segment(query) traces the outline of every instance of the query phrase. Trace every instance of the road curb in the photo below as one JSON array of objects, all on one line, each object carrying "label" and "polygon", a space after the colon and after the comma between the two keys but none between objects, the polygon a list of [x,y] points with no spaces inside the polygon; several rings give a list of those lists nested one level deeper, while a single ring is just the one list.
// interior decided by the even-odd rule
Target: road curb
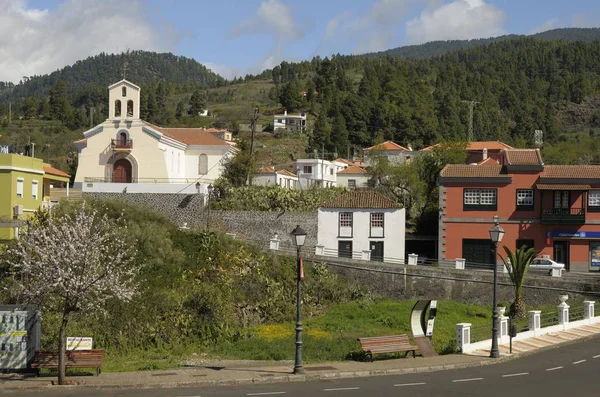
[{"label": "road curb", "polygon": [[67,385],[58,387],[50,385],[33,385],[25,387],[12,387],[4,382],[0,381],[2,388],[0,394],[7,394],[28,391],[50,390],[105,389],[150,389],[196,387],[233,386],[253,384],[266,384],[299,382],[370,377],[434,372],[461,369],[498,364],[535,354],[544,351],[550,350],[593,339],[600,338],[600,335],[589,335],[577,339],[539,348],[535,350],[501,357],[496,359],[485,358],[481,360],[463,363],[445,364],[417,367],[384,369],[326,372],[317,374],[289,375],[274,376],[266,378],[260,377],[250,377],[246,378],[164,382],[159,384],[140,383],[136,384],[93,384]]}]

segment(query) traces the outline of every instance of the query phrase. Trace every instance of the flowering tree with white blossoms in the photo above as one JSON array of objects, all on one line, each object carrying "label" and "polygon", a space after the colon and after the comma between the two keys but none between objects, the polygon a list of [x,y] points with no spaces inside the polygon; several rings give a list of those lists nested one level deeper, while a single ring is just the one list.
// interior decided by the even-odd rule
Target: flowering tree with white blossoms
[{"label": "flowering tree with white blossoms", "polygon": [[58,383],[62,385],[65,380],[65,355],[66,331],[70,316],[74,312],[86,313],[103,310],[106,300],[128,301],[135,295],[137,288],[136,276],[138,269],[133,260],[135,252],[133,247],[125,238],[126,225],[87,209],[84,204],[73,213],[61,216],[51,215],[45,221],[32,225],[8,251],[10,264],[12,268],[12,293],[30,303],[36,303],[46,309],[56,310],[62,313],[58,344],[59,356]]}]

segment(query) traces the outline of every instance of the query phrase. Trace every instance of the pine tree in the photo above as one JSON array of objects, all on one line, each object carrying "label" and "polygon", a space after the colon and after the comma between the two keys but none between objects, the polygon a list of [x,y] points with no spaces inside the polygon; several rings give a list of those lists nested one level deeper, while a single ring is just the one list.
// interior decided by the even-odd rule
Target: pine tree
[{"label": "pine tree", "polygon": [[190,108],[188,112],[189,114],[193,116],[197,116],[205,107],[205,102],[204,97],[199,89],[196,89],[192,95],[189,102]]}]

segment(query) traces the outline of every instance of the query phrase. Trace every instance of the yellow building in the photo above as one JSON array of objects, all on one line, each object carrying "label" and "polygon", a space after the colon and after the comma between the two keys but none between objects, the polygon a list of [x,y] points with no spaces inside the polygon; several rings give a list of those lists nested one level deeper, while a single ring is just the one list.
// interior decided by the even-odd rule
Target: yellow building
[{"label": "yellow building", "polygon": [[50,187],[53,182],[63,182],[68,184],[70,177],[69,175],[45,163],[41,159],[15,154],[2,153],[0,157],[0,241],[15,238],[16,228],[28,219],[40,208],[50,205]]}]

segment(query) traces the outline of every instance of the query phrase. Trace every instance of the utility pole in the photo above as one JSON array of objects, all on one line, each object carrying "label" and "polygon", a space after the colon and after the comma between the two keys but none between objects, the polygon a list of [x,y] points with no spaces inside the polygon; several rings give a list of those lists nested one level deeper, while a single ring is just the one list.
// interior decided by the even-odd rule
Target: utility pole
[{"label": "utility pole", "polygon": [[[250,154],[250,158],[253,159],[254,151],[254,138],[255,134],[256,122],[258,118],[259,110],[258,106],[256,106],[253,115],[251,119],[251,133]],[[248,169],[247,181],[247,185],[251,186],[252,180],[251,182],[250,175],[250,169]]]},{"label": "utility pole", "polygon": [[462,103],[467,103],[469,106],[469,117],[468,136],[468,140],[469,142],[473,140],[473,125],[474,107],[476,104],[480,104],[482,102],[474,101],[462,100]]},{"label": "utility pole", "polygon": [[9,105],[8,121],[8,125],[12,124],[11,123],[11,119],[12,113],[11,115],[12,109],[12,104],[10,101],[8,105]]},{"label": "utility pole", "polygon": [[46,163],[50,164],[49,160],[50,154],[50,143],[47,143],[45,144],[46,148],[46,153],[47,151],[46,157],[46,161],[47,159]]},{"label": "utility pole", "polygon": [[95,107],[90,107],[89,111],[90,113],[90,128],[94,127],[93,126],[93,115],[95,111]]}]

